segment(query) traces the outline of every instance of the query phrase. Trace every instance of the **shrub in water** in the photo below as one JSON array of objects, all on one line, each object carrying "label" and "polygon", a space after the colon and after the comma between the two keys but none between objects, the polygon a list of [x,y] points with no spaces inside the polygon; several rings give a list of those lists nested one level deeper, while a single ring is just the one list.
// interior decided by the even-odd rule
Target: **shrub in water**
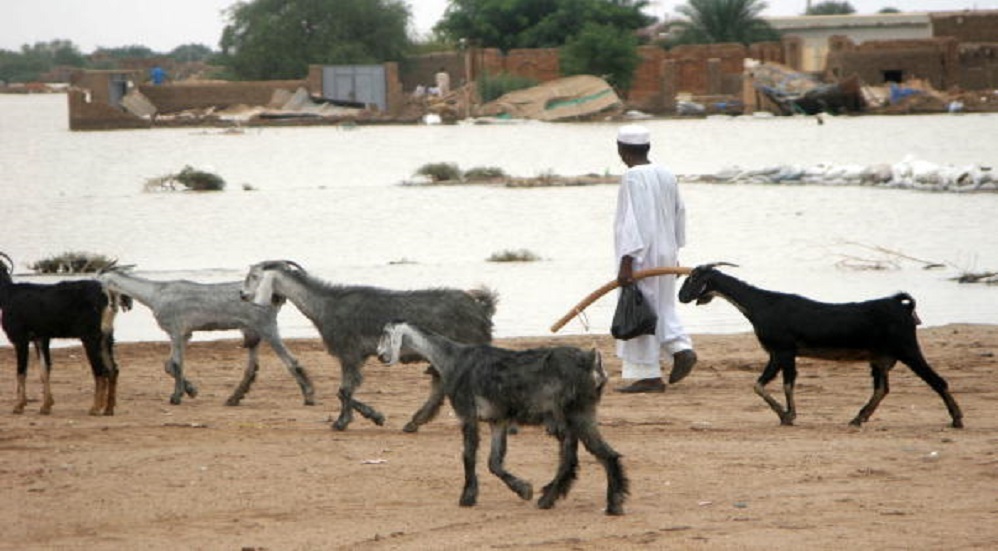
[{"label": "shrub in water", "polygon": [[493,253],[488,259],[489,262],[530,262],[540,260],[540,257],[531,251],[524,249],[517,250],[506,250]]},{"label": "shrub in water", "polygon": [[440,162],[441,163],[428,163],[419,168],[416,172],[417,175],[426,176],[435,182],[448,181],[461,181],[461,171],[456,164]]},{"label": "shrub in water", "polygon": [[508,177],[504,170],[498,167],[475,167],[465,172],[464,176],[466,180],[470,181],[483,180],[489,180]]},{"label": "shrub in water", "polygon": [[29,266],[29,269],[42,274],[71,274],[96,272],[115,263],[116,260],[100,254],[81,252],[67,252],[62,254],[37,261]]}]

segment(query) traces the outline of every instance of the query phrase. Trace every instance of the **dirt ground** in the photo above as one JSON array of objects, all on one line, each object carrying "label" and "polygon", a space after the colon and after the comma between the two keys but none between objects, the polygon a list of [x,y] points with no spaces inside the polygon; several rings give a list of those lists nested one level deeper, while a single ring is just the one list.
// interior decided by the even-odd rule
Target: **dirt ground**
[{"label": "dirt ground", "polygon": [[[940,397],[901,364],[895,369],[890,394],[869,423],[859,430],[847,424],[870,395],[872,385],[866,365],[800,361],[797,426],[785,428],[751,388],[766,358],[750,334],[695,336],[701,362],[689,378],[658,395],[626,395],[607,391],[600,408],[601,432],[622,455],[632,486],[624,517],[603,515],[606,478],[598,463],[582,449],[579,477],[570,494],[549,511],[521,500],[487,471],[485,448],[479,454],[480,493],[478,506],[463,509],[457,503],[462,483],[461,436],[448,406],[416,435],[400,430],[425,397],[429,380],[419,365],[385,367],[370,361],[359,397],[387,414],[381,427],[357,416],[346,432],[331,431],[329,419],[338,412],[339,368],[315,340],[288,342],[316,381],[318,406],[304,406],[296,384],[268,350],[256,385],[238,408],[222,404],[241,377],[244,354],[237,341],[195,342],[188,353],[187,374],[200,386],[201,395],[174,407],[167,402],[173,381],[161,369],[169,347],[163,342],[118,345],[117,355],[121,369],[118,409],[113,417],[87,416],[93,386],[79,347],[58,349],[52,381],[56,402],[52,415],[41,417],[37,364],[28,375],[31,400],[24,415],[13,415],[13,351],[0,348],[0,363],[8,381],[0,423],[0,516],[3,520],[1,549],[286,550],[339,549],[597,549],[641,547],[679,549],[994,549],[998,542],[998,385],[995,375],[998,326],[953,325],[919,331],[928,361],[947,379],[965,414],[966,429],[953,429]],[[553,476],[558,452],[553,439],[532,426],[511,437],[507,466],[539,489]],[[622,383],[609,336],[508,339],[496,344],[515,348],[558,343],[600,347],[613,378],[610,389]]]}]

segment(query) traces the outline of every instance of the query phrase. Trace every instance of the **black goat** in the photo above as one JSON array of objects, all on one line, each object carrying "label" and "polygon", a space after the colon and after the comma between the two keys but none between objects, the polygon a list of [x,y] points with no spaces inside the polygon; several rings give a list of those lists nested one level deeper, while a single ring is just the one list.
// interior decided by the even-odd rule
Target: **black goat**
[{"label": "black goat", "polygon": [[7,255],[0,253],[9,266],[0,261],[0,310],[2,314],[2,327],[16,351],[17,365],[17,401],[12,413],[21,414],[26,406],[26,377],[29,358],[29,344],[33,342],[42,364],[41,377],[44,395],[40,413],[49,414],[54,403],[50,386],[51,357],[49,351],[50,340],[54,338],[78,338],[82,341],[95,381],[94,400],[90,415],[112,415],[115,405],[118,370],[113,357],[113,322],[117,307],[98,282],[92,280],[68,281],[52,284],[14,283],[10,275],[13,270],[13,263]]},{"label": "black goat", "polygon": [[[312,276],[295,262],[278,260],[262,262],[251,266],[240,292],[242,298],[260,305],[270,305],[275,300],[289,300],[313,323],[320,333],[328,352],[339,359],[342,377],[338,394],[342,410],[333,425],[336,430],[345,430],[351,421],[353,409],[380,426],[384,423],[384,416],[372,407],[354,398],[353,394],[363,381],[361,366],[368,357],[374,355],[385,323],[400,318],[412,320],[461,342],[470,343],[487,343],[491,341],[492,322],[497,296],[491,291],[482,288],[468,291],[444,288],[408,291],[398,291],[367,286],[332,285]],[[436,372],[430,368],[432,377],[431,392],[424,404],[404,427],[405,432],[416,432],[418,427],[434,418],[445,399]]]},{"label": "black goat", "polygon": [[[834,304],[819,302],[800,296],[759,289],[715,269],[725,262],[695,267],[677,293],[680,302],[705,304],[717,295],[731,302],[751,323],[762,347],[769,353],[770,359],[754,388],[778,415],[783,425],[792,425],[795,418],[794,386],[797,372],[795,362],[797,356],[843,361],[869,360],[873,379],[873,396],[850,423],[856,427],[868,420],[889,391],[888,374],[898,360],[904,363],[941,396],[952,419],[952,428],[963,428],[962,413],[948,389],[948,384],[924,359],[916,337],[916,327],[920,322],[915,311],[915,300],[906,293],[860,302]],[[764,388],[778,373],[782,373],[787,405],[785,409]]]},{"label": "black goat", "polygon": [[508,430],[513,423],[523,425],[542,425],[560,441],[560,462],[554,479],[544,487],[537,506],[544,509],[553,507],[557,499],[567,495],[576,477],[578,462],[578,441],[601,462],[607,474],[607,515],[621,515],[628,490],[628,482],[618,454],[602,438],[597,428],[596,411],[607,378],[598,351],[587,352],[573,347],[556,347],[514,351],[486,345],[464,345],[404,322],[386,324],[378,349],[379,360],[387,364],[395,364],[404,352],[415,353],[427,359],[439,373],[444,391],[461,422],[464,445],[463,459],[465,482],[459,503],[462,507],[476,505],[478,484],[475,468],[479,440],[478,421],[487,421],[491,427],[491,446],[489,469],[522,499],[529,500],[533,494],[531,484],[506,471],[504,465]]}]

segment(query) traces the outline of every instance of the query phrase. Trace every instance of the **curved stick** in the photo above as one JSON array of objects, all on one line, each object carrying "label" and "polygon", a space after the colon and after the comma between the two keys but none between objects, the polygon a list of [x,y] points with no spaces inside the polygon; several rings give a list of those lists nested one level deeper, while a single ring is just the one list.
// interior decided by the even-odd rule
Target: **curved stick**
[{"label": "curved stick", "polygon": [[[571,310],[551,326],[550,331],[555,334],[558,331],[574,317],[579,314],[587,307],[604,295],[620,285],[616,280],[612,280],[594,291],[588,295]],[[661,267],[635,272],[632,277],[637,280],[649,277],[665,275],[688,275],[692,270],[692,268],[684,267]]]}]

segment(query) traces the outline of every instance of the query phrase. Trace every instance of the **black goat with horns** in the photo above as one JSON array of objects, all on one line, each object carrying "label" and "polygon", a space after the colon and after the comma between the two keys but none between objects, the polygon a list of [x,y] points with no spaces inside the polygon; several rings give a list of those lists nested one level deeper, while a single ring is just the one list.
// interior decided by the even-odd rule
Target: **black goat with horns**
[{"label": "black goat with horns", "polygon": [[[942,398],[952,419],[952,428],[963,428],[962,413],[949,391],[947,382],[931,368],[923,356],[916,337],[916,327],[920,322],[915,311],[915,300],[906,293],[861,302],[833,303],[818,302],[801,296],[760,289],[715,269],[728,263],[714,263],[695,267],[677,293],[682,303],[706,304],[717,295],[726,299],[742,312],[751,323],[761,345],[771,358],[753,388],[778,415],[783,425],[792,425],[796,417],[794,390],[797,356],[843,361],[869,360],[873,379],[873,395],[849,424],[859,426],[868,420],[889,391],[888,374],[898,360],[904,363]],[[782,372],[786,402],[786,409],[764,389],[773,378]]]}]

